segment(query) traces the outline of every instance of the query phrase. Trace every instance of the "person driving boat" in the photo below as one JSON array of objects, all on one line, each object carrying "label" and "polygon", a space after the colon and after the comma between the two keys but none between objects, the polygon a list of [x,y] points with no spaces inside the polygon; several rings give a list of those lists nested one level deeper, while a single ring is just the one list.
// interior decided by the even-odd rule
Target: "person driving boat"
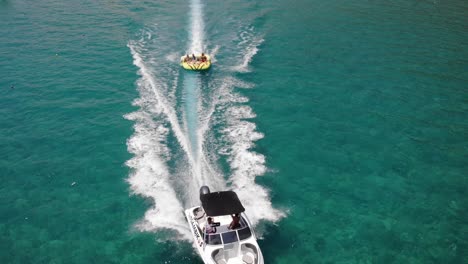
[{"label": "person driving boat", "polygon": [[207,222],[204,228],[205,232],[208,233],[216,233],[216,227],[212,226],[213,223],[213,219],[210,217],[208,217],[207,220]]},{"label": "person driving boat", "polygon": [[232,221],[229,226],[228,228],[231,229],[235,229],[240,227],[240,217],[238,213],[235,214],[230,216],[232,217]]}]

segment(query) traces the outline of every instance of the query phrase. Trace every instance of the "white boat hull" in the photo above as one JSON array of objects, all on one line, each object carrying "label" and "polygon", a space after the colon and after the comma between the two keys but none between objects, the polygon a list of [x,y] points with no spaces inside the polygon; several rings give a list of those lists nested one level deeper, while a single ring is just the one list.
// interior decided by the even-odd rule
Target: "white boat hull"
[{"label": "white boat hull", "polygon": [[[194,241],[194,245],[205,264],[264,264],[263,256],[258,245],[250,223],[245,215],[242,216],[247,226],[251,232],[251,236],[235,242],[225,244],[223,243],[215,245],[207,244],[204,239],[203,228],[206,222],[206,216],[195,215],[193,211],[200,210],[200,207],[193,207],[185,211],[185,216],[188,222]],[[236,233],[238,238],[240,234]]]}]

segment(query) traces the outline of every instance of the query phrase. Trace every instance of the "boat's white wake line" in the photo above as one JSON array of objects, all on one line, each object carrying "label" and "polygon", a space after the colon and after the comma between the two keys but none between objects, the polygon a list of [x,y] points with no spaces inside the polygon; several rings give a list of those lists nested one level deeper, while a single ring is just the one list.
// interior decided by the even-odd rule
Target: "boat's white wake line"
[{"label": "boat's white wake line", "polygon": [[188,140],[185,134],[183,133],[178,121],[174,108],[171,107],[169,103],[164,96],[159,93],[158,86],[153,76],[148,69],[144,63],[140,55],[135,49],[133,45],[129,44],[128,46],[132,53],[134,61],[135,66],[139,67],[139,73],[142,77],[142,81],[146,83],[153,92],[156,100],[159,104],[162,112],[166,115],[170,122],[173,130],[179,142],[182,147],[187,153],[190,152],[190,145]]},{"label": "boat's white wake line", "polygon": [[[133,171],[128,181],[133,192],[142,196],[151,198],[154,202],[155,206],[146,212],[143,220],[136,225],[141,230],[148,231],[152,231],[159,228],[168,228],[176,230],[181,236],[182,239],[190,239],[190,233],[181,214],[182,206],[177,198],[176,193],[173,188],[168,188],[170,185],[169,173],[164,161],[160,159],[167,151],[164,146],[164,142],[158,142],[159,140],[163,141],[167,133],[167,129],[161,125],[157,127],[153,127],[152,118],[143,112],[135,112],[126,116],[128,119],[137,122],[134,126],[135,132],[131,139],[129,139],[128,144],[129,151],[135,155],[127,164]],[[153,137],[148,137],[148,135],[153,135]]]},{"label": "boat's white wake line", "polygon": [[239,36],[241,41],[237,44],[240,51],[241,51],[240,58],[240,63],[233,67],[233,70],[239,72],[250,72],[249,65],[253,57],[256,55],[259,50],[259,46],[263,43],[264,39],[260,36],[254,35],[254,27],[250,27],[243,30]]},{"label": "boat's white wake line", "polygon": [[190,38],[191,38],[190,42],[191,44],[189,52],[198,54],[203,52],[204,30],[202,7],[200,0],[191,0],[191,14],[190,18],[191,22],[191,34]]},{"label": "boat's white wake line", "polygon": [[206,132],[209,128],[210,121],[213,110],[205,110],[200,99],[200,91],[202,84],[199,76],[189,72],[190,75],[186,75],[184,79],[184,92],[185,96],[184,100],[184,112],[182,113],[184,117],[184,126],[190,140],[190,146],[191,152],[186,154],[189,156],[191,171],[186,172],[192,177],[190,183],[190,199],[185,203],[194,206],[199,204],[198,195],[198,191],[201,186],[209,184],[211,188],[218,190],[224,189],[225,185],[222,176],[218,173],[216,168],[207,160],[204,145],[204,141]]},{"label": "boat's white wake line", "polygon": [[140,110],[127,115],[124,117],[135,122],[134,133],[127,143],[129,151],[135,156],[126,163],[133,170],[128,180],[133,193],[153,199],[155,206],[145,213],[145,218],[136,226],[141,230],[171,229],[175,230],[185,239],[189,239],[190,233],[182,214],[183,207],[171,183],[171,175],[167,166],[167,162],[170,158],[170,153],[166,142],[169,131],[173,132],[181,147],[186,153],[190,153],[190,146],[187,138],[180,127],[172,102],[169,102],[167,97],[161,95],[162,86],[167,84],[158,81],[144,62],[140,54],[136,43],[130,42],[128,46],[133,56],[134,63],[139,69],[140,78],[137,84],[140,92],[140,98],[134,101],[134,105],[139,106]]},{"label": "boat's white wake line", "polygon": [[[199,204],[198,197],[198,189],[203,185],[208,185],[215,189],[221,189],[225,186],[224,182],[218,173],[216,168],[206,159],[206,155],[204,151],[204,145],[205,133],[209,127],[210,117],[206,115],[206,111],[203,109],[202,100],[200,93],[203,84],[199,75],[191,72],[186,72],[184,76],[183,88],[185,96],[184,100],[185,112],[183,112],[185,129],[190,140],[191,152],[186,154],[190,155],[191,169],[189,173],[192,178],[190,185],[191,195],[186,203],[194,206]],[[203,52],[204,34],[204,29],[202,7],[200,0],[191,0],[190,27],[190,47],[188,47],[191,53],[199,54]]]},{"label": "boat's white wake line", "polygon": [[263,134],[257,132],[255,122],[249,121],[256,117],[250,106],[246,105],[249,99],[235,92],[234,88],[252,88],[253,85],[242,81],[233,77],[226,77],[222,82],[215,97],[221,99],[216,102],[223,113],[222,122],[225,123],[222,133],[222,140],[226,144],[218,150],[218,154],[227,156],[231,171],[228,181],[232,189],[237,192],[239,197],[242,201],[253,224],[257,224],[261,220],[276,221],[283,217],[285,214],[279,210],[273,208],[267,189],[255,183],[255,178],[264,174],[267,170],[264,156],[252,150],[257,140],[263,138]]}]

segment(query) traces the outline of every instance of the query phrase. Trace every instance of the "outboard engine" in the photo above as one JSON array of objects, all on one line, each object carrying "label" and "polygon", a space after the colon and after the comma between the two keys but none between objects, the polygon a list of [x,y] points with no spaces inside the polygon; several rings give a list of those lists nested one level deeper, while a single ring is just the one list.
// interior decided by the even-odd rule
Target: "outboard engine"
[{"label": "outboard engine", "polygon": [[203,186],[201,187],[199,193],[200,191],[200,200],[202,196],[206,194],[209,194],[210,192],[210,190],[208,186]]}]

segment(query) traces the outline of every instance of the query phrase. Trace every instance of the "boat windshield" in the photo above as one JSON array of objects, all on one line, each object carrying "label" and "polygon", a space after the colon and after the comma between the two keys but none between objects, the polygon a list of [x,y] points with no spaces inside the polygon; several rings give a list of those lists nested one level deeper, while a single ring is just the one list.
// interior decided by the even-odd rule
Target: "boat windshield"
[{"label": "boat windshield", "polygon": [[236,230],[230,230],[225,232],[221,232],[216,234],[205,234],[205,243],[208,245],[213,245],[228,244],[236,242],[240,240],[244,240],[250,238],[252,235],[250,228],[247,226],[244,227]]},{"label": "boat windshield", "polygon": [[205,234],[205,243],[209,245],[217,245],[222,244],[221,238],[220,234]]},{"label": "boat windshield", "polygon": [[239,240],[243,240],[248,238],[252,236],[251,231],[249,227],[247,225],[246,227],[241,229],[237,230],[239,236]]},{"label": "boat windshield", "polygon": [[239,241],[237,236],[236,231],[231,231],[229,232],[222,233],[222,237],[224,245],[225,244],[227,244]]}]

